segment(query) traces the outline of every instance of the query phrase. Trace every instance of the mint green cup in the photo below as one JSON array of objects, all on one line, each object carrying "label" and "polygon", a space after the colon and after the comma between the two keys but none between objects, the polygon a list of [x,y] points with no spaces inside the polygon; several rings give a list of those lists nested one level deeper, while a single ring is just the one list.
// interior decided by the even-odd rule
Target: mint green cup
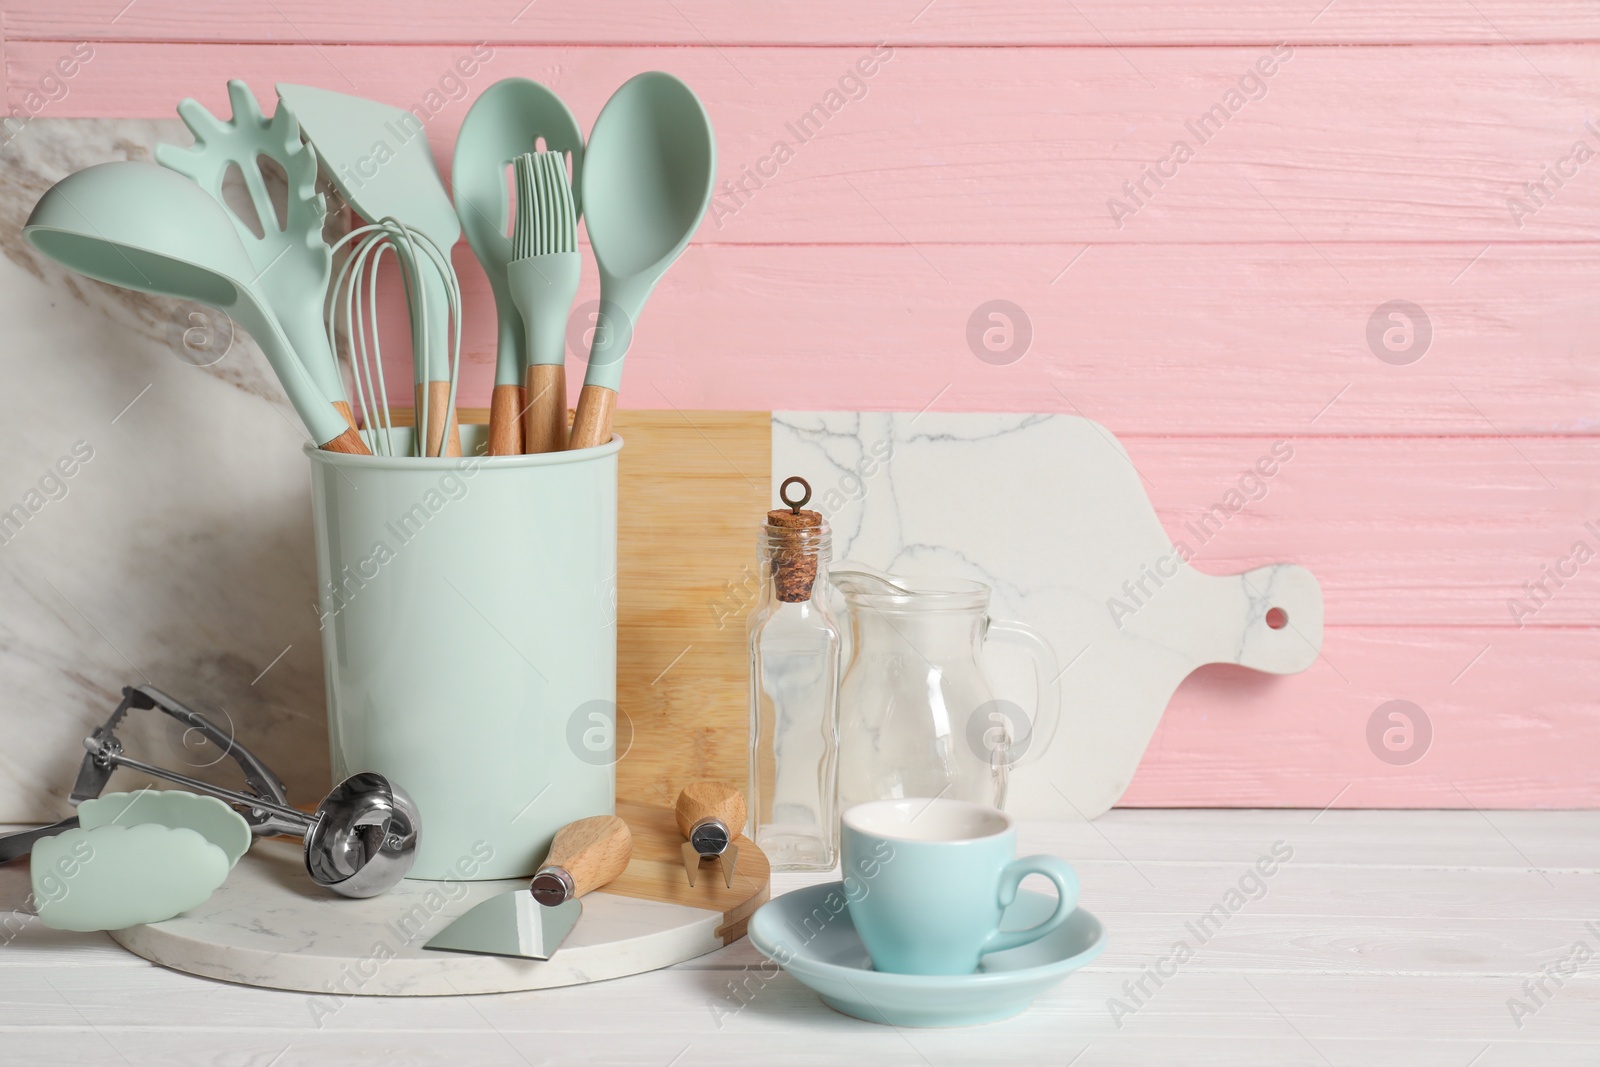
[{"label": "mint green cup", "polygon": [[[1071,867],[1062,859],[1041,854],[1017,859],[1015,822],[1006,813],[980,804],[947,799],[912,798],[868,802],[849,808],[842,817],[841,860],[852,922],[878,972],[926,975],[959,975],[977,972],[983,955],[1030,944],[1059,927],[1076,907],[1080,885]],[[1003,912],[1015,899],[1022,880],[1031,874],[1042,874],[1055,884],[1059,899],[1052,914],[1038,925],[1018,931],[1000,930]]]},{"label": "mint green cup", "polygon": [[581,451],[498,457],[477,456],[486,428],[463,425],[463,457],[409,458],[410,431],[395,430],[396,457],[340,454],[309,448],[321,631],[334,779],[376,770],[408,792],[421,814],[421,833],[412,878],[450,880],[519,878],[535,873],[559,827],[580,818],[615,811],[617,457],[623,440]]}]

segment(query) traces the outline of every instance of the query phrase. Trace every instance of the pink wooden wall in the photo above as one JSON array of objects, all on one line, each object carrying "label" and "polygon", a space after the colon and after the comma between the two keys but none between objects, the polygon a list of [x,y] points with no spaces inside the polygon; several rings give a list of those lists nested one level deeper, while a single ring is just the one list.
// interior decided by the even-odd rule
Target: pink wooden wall
[{"label": "pink wooden wall", "polygon": [[[464,110],[494,79],[521,74],[546,82],[588,127],[609,93],[630,74],[652,67],[677,73],[704,98],[718,133],[722,176],[749,192],[721,201],[641,324],[623,403],[641,408],[1043,410],[1089,415],[1119,434],[1174,538],[1280,438],[1295,459],[1199,555],[1200,566],[1222,572],[1290,558],[1322,580],[1328,605],[1325,660],[1290,679],[1204,671],[1179,692],[1125,802],[1145,805],[1593,806],[1600,801],[1600,558],[1576,569],[1533,615],[1515,621],[1508,605],[1583,540],[1600,555],[1600,7],[1591,0],[6,0],[2,3],[7,90],[11,107],[53,117],[167,116],[187,94],[225,111],[224,80],[245,77],[264,96],[286,79],[439,111],[427,129],[442,162]],[[983,301],[1002,298],[1021,305],[1034,329],[1031,350],[1008,366],[981,363],[966,346],[967,316]],[[1392,698],[1418,704],[1433,725],[1431,747],[1418,762],[1397,766],[1369,750],[1366,724]],[[1392,365],[1368,347],[1368,318],[1396,298],[1423,308],[1434,331],[1423,357]],[[490,298],[468,254],[460,256],[474,322],[466,403],[485,404],[492,358]],[[1224,128],[1202,144],[1186,127],[1254,72]],[[1134,202],[1122,191],[1184,138],[1194,154]],[[787,126],[842,87],[822,133],[803,142]],[[94,57],[54,88],[51,66],[86,40]],[[475,41],[489,41],[494,55],[468,78],[453,70]],[[867,56],[872,76],[840,83]]]}]

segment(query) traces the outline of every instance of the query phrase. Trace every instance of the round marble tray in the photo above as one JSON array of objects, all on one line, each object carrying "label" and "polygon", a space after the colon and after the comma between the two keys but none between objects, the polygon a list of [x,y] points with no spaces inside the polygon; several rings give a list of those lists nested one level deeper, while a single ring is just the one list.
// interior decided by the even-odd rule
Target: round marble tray
[{"label": "round marble tray", "polygon": [[550,961],[529,961],[428,951],[422,947],[433,935],[473,905],[497,893],[526,888],[526,880],[482,882],[405,881],[385,895],[364,900],[344,899],[321,889],[306,876],[300,845],[286,839],[259,840],[208,902],[173,920],[112,932],[115,941],[152,962],[181,971],[236,983],[322,994],[339,999],[355,995],[429,996],[518,991],[593,982],[656,969],[703,955],[723,946],[725,917],[720,911],[598,892],[585,897],[582,918]]}]

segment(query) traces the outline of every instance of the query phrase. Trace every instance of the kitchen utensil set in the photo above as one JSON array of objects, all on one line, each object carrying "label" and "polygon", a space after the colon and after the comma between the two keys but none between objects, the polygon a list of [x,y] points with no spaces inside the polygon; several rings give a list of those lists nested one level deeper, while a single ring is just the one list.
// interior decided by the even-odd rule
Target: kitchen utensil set
[{"label": "kitchen utensil set", "polygon": [[[278,84],[278,108],[267,120],[244,81],[228,82],[233,117],[224,123],[191,98],[177,108],[195,140],[193,147],[158,146],[158,168],[136,163],[103,164],[68,176],[42,196],[23,232],[38,250],[75,270],[109,284],[209,304],[229,314],[256,339],[319,448],[368,455],[335,359],[340,324],[347,330],[361,425],[392,455],[392,436],[375,315],[377,266],[388,251],[400,264],[410,316],[419,456],[460,456],[462,447],[455,412],[462,326],[460,290],[450,254],[463,229],[491,284],[499,323],[488,453],[502,455],[591,447],[608,442],[622,364],[640,311],[657,281],[687,245],[710,203],[716,149],[705,109],[683,82],[655,71],[625,82],[603,109],[590,138],[600,164],[586,168],[584,139],[569,110],[550,90],[524,78],[505,79],[487,89],[466,116],[455,151],[453,204],[439,175],[421,121],[413,113],[366,99],[306,86]],[[566,438],[565,330],[581,267],[575,231],[585,201],[600,208],[588,225],[601,277],[600,313],[574,430]],[[319,167],[366,223],[330,249],[322,237],[326,198],[315,189]],[[507,166],[515,166],[515,229],[510,236]],[[282,207],[275,203],[267,168],[286,185]],[[329,286],[335,254],[349,243],[349,258]]]}]

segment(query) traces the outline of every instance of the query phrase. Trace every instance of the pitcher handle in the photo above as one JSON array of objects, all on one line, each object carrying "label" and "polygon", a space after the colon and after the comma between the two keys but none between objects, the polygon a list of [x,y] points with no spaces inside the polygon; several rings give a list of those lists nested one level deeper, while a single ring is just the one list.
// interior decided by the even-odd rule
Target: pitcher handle
[{"label": "pitcher handle", "polygon": [[1034,760],[1044,753],[1053,740],[1060,714],[1060,668],[1053,648],[1039,632],[1023,622],[989,618],[985,637],[1019,646],[1029,652],[1034,662],[1036,682],[1036,697],[1033,717],[1029,727],[1026,744],[1005,763],[1009,768]]}]

